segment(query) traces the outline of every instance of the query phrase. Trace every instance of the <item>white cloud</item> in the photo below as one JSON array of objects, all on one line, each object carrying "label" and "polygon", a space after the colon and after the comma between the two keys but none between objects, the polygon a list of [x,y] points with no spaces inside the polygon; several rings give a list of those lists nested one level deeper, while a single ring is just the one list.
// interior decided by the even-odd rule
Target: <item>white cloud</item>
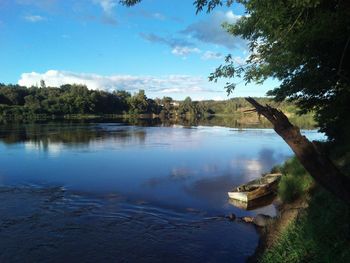
[{"label": "white cloud", "polygon": [[31,72],[22,74],[18,84],[24,86],[37,86],[41,80],[44,80],[47,86],[58,87],[65,84],[81,84],[86,85],[89,89],[106,90],[110,91],[119,90],[136,91],[143,88],[146,92],[149,92],[163,94],[170,94],[175,93],[179,94],[209,92],[217,92],[217,91],[206,87],[207,80],[204,78],[196,76],[180,75],[171,75],[159,77],[151,76],[114,75],[107,76],[85,73],[77,73],[65,71],[50,70],[44,73]]},{"label": "white cloud", "polygon": [[202,52],[199,50],[201,49],[195,48],[184,46],[177,46],[172,49],[171,53],[178,56],[186,56],[192,53],[198,53]]},{"label": "white cloud", "polygon": [[225,22],[231,23],[235,23],[242,17],[241,15],[237,15],[232,12],[233,11],[229,11],[225,13]]},{"label": "white cloud", "polygon": [[152,43],[159,43],[167,45],[172,48],[172,49],[171,53],[175,55],[185,57],[190,54],[195,53],[201,53],[201,50],[193,45],[193,43],[189,42],[185,39],[168,37],[164,37],[151,33],[150,34],[146,33],[140,33],[140,36],[144,39]]},{"label": "white cloud", "polygon": [[160,13],[153,13],[152,12],[151,17],[158,20],[165,20],[166,19],[165,15],[164,15]]},{"label": "white cloud", "polygon": [[24,16],[24,19],[27,21],[34,23],[39,22],[45,20],[45,18],[39,15],[27,15],[29,16]]},{"label": "white cloud", "polygon": [[114,0],[93,0],[93,2],[100,5],[103,10],[106,14],[110,15],[115,7],[117,6],[117,2]]},{"label": "white cloud", "polygon": [[208,60],[221,59],[223,58],[223,55],[221,53],[217,52],[210,51],[206,51],[202,56],[201,58],[204,60]]},{"label": "white cloud", "polygon": [[117,1],[113,0],[92,0],[93,2],[94,3],[100,5],[100,6],[103,10],[104,14],[101,19],[102,23],[111,25],[115,25],[117,24],[117,20],[114,18],[113,13],[114,8],[117,6]]},{"label": "white cloud", "polygon": [[[138,17],[142,17],[148,19],[153,19],[161,21],[165,21],[165,20],[169,19],[165,14],[157,12],[150,12],[146,10],[142,9],[136,9],[136,10],[132,8],[128,13],[129,16]],[[174,20],[171,16],[170,19]]]},{"label": "white cloud", "polygon": [[236,22],[242,16],[234,14],[231,10],[225,13],[221,11],[218,11],[213,13],[207,18],[198,22],[196,22],[188,26],[182,33],[188,34],[194,38],[202,42],[214,44],[224,46],[230,49],[235,49],[237,48],[242,49],[246,49],[246,44],[244,40],[238,37],[235,37],[226,32],[222,25],[225,22],[232,24]]}]

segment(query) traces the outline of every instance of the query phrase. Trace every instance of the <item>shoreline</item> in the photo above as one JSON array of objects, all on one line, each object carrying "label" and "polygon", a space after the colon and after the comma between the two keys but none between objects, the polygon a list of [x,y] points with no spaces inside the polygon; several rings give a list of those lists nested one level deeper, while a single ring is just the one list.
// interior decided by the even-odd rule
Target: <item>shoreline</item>
[{"label": "shoreline", "polygon": [[259,241],[254,253],[249,257],[248,257],[246,262],[251,263],[258,262],[261,257],[267,250],[272,248],[277,241],[290,224],[299,217],[308,206],[308,197],[301,197],[290,203],[282,203],[277,197],[276,203],[277,215],[270,223],[265,226],[257,226],[255,223],[259,236]]}]

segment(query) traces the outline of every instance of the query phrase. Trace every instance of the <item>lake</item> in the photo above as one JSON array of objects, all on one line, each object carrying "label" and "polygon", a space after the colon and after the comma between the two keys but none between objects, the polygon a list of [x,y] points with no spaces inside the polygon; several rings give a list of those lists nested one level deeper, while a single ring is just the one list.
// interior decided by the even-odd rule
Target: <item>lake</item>
[{"label": "lake", "polygon": [[[240,216],[262,213],[275,215],[275,207],[271,205],[251,211],[242,210],[233,206],[228,201],[226,192],[234,186],[256,178],[292,155],[291,151],[281,138],[271,129],[233,128],[214,126],[149,125],[134,125],[122,122],[70,122],[0,124],[0,232],[0,262],[61,262],[65,261],[84,262],[242,262],[255,251],[258,241],[258,232],[252,225],[229,221],[223,216],[233,213]],[[313,131],[302,131],[310,139],[323,139],[323,135]]]}]

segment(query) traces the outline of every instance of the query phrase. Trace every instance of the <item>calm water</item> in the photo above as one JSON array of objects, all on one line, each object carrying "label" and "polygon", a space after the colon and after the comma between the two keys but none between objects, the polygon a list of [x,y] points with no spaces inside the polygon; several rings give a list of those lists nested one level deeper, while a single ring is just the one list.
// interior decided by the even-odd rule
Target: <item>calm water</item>
[{"label": "calm water", "polygon": [[[228,221],[222,216],[231,213],[241,216],[262,213],[274,215],[275,211],[272,205],[252,211],[241,210],[227,203],[227,191],[233,186],[254,179],[292,155],[285,143],[271,129],[239,129],[219,127],[189,127],[175,126],[167,127],[133,126],[121,123],[49,123],[45,124],[17,124],[0,126],[0,261],[57,262],[67,261],[94,262],[242,262],[253,253],[258,241],[258,234],[253,226],[241,223]],[[314,131],[306,131],[306,135],[311,139],[319,139],[323,136]]]}]

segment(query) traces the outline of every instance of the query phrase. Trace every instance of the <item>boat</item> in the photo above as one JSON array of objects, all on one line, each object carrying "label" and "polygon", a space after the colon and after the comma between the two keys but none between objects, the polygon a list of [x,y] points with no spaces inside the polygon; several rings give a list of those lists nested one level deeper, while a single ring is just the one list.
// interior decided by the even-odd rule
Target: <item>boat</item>
[{"label": "boat", "polygon": [[276,194],[275,193],[271,193],[269,194],[256,199],[251,200],[247,202],[242,201],[230,198],[228,201],[229,204],[244,210],[254,210],[260,208],[265,207],[273,203],[273,202],[276,198]]},{"label": "boat", "polygon": [[229,198],[237,200],[244,202],[248,202],[256,199],[270,194],[276,192],[279,181],[282,175],[281,173],[270,173],[272,174],[267,174],[262,177],[236,187],[228,193]]}]

